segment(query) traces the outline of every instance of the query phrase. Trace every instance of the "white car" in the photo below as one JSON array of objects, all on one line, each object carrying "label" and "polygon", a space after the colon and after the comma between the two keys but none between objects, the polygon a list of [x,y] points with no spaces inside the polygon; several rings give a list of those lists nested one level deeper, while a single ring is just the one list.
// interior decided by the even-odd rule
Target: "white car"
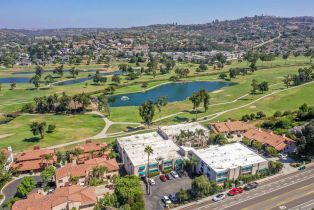
[{"label": "white car", "polygon": [[176,179],[180,177],[179,176],[177,172],[175,171],[171,171],[171,175]]},{"label": "white car", "polygon": [[218,201],[222,201],[221,200],[225,199],[226,195],[222,193],[216,195],[211,199],[216,202]]},{"label": "white car", "polygon": [[163,196],[162,201],[166,204],[171,204],[171,201],[168,196]]},{"label": "white car", "polygon": [[156,184],[154,180],[155,179],[148,179],[149,184],[151,185],[155,185]]},{"label": "white car", "polygon": [[280,154],[280,158],[283,159],[287,159],[288,155],[286,154]]}]

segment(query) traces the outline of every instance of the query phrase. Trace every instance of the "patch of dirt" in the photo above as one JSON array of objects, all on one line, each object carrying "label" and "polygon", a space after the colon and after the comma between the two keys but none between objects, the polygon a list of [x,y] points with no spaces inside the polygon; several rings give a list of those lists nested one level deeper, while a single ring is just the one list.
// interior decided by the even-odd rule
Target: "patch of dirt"
[{"label": "patch of dirt", "polygon": [[254,109],[257,107],[255,106],[251,106],[248,108]]},{"label": "patch of dirt", "polygon": [[223,90],[218,90],[211,92],[214,93],[214,94],[223,92]]},{"label": "patch of dirt", "polygon": [[13,135],[15,134],[2,134],[4,135],[0,135],[0,139],[8,137]]}]

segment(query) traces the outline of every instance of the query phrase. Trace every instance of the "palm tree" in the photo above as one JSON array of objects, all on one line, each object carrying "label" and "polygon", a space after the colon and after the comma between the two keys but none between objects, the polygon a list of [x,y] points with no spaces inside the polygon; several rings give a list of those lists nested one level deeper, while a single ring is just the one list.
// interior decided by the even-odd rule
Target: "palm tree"
[{"label": "palm tree", "polygon": [[[146,179],[147,183],[148,183],[149,169],[149,159],[151,154],[153,154],[153,150],[151,146],[146,146],[144,150],[145,153],[147,153],[148,162],[146,172]],[[146,186],[148,186],[147,191],[148,189],[148,194],[150,194],[150,186],[149,184]]]},{"label": "palm tree", "polygon": [[50,161],[52,158],[53,157],[52,154],[45,154],[44,157],[45,161],[47,165],[47,167],[50,163]]}]

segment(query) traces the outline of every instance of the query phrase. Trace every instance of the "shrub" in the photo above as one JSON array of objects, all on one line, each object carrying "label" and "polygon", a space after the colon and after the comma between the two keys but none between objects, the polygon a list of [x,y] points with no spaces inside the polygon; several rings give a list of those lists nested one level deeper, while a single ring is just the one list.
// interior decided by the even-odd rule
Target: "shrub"
[{"label": "shrub", "polygon": [[34,104],[32,103],[26,103],[28,104],[24,104],[21,109],[21,112],[29,113],[33,113],[35,110]]},{"label": "shrub", "polygon": [[174,169],[170,168],[166,168],[168,169],[164,169],[163,172],[164,173],[169,173]]},{"label": "shrub", "polygon": [[47,132],[50,133],[54,132],[54,131],[56,127],[55,125],[51,124],[47,126],[49,127],[48,128]]},{"label": "shrub", "polygon": [[154,171],[156,172],[150,172],[148,176],[149,177],[154,177],[159,175],[161,173],[158,171]]}]

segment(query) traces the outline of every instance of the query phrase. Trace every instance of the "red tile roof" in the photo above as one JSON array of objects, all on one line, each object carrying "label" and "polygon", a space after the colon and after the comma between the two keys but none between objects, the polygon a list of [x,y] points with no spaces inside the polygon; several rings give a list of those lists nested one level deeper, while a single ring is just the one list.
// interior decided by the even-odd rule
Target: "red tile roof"
[{"label": "red tile roof", "polygon": [[86,141],[86,143],[78,146],[75,148],[81,149],[85,152],[83,153],[86,153],[94,151],[99,151],[103,148],[106,148],[107,146],[107,144],[105,143],[97,143],[89,141]]},{"label": "red tile roof", "polygon": [[57,157],[55,156],[54,155],[52,159],[48,161],[44,159],[31,160],[27,161],[15,162],[11,165],[11,167],[20,172],[25,171],[38,170],[42,168],[47,165],[51,165],[55,163],[57,161]]},{"label": "red tile roof", "polygon": [[88,160],[83,164],[78,164],[80,165],[72,164],[67,164],[63,167],[56,170],[56,180],[58,180],[68,176],[85,177],[88,173],[89,171],[98,166],[103,166],[107,167],[109,173],[110,172],[111,172],[119,170],[119,167],[117,162],[115,159],[111,159],[107,160],[106,158],[96,158]]},{"label": "red tile roof", "polygon": [[106,158],[93,158],[95,159],[91,159],[84,162],[86,163],[84,164],[89,165],[93,167],[99,166],[103,166],[107,167],[109,173],[110,172],[111,172],[119,170],[119,166],[116,160],[115,159],[111,159],[107,160]]},{"label": "red tile roof", "polygon": [[55,154],[54,150],[50,149],[36,149],[34,150],[22,152],[17,154],[15,160],[16,158],[16,162],[32,160],[41,159],[44,155],[48,155],[52,154],[53,155]]},{"label": "red tile roof", "polygon": [[294,143],[295,142],[291,139],[284,136],[278,135],[271,133],[266,132],[261,130],[255,129],[251,129],[249,130],[243,134],[246,138],[257,141],[263,144],[267,144],[273,147],[279,151],[280,151],[287,147],[290,143]]},{"label": "red tile roof", "polygon": [[80,203],[80,206],[85,205],[96,204],[96,198],[95,189],[91,187],[87,187],[85,188],[78,185],[74,185],[72,186],[56,189],[54,193],[49,195],[32,194],[25,199],[24,200],[20,200],[14,203],[12,210],[50,210],[55,207],[61,204],[68,203],[76,202]]},{"label": "red tile roof", "polygon": [[214,128],[215,132],[221,133],[226,132],[246,131],[252,127],[248,124],[244,122],[240,121],[229,121],[227,122],[211,123],[210,125]]}]

